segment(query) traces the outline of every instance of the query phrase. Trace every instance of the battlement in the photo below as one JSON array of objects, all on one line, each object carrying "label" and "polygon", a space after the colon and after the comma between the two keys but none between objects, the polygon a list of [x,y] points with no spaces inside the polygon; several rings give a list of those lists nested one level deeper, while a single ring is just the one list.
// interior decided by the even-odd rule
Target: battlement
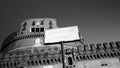
[{"label": "battlement", "polygon": [[[66,48],[66,46],[64,50],[65,54],[65,57],[67,62],[66,63],[66,67],[78,68],[78,66],[80,66],[85,65],[81,63],[87,62],[85,63],[85,64],[89,66],[89,63],[88,62],[93,62],[91,63],[97,62],[95,63],[96,65],[99,61],[99,65],[98,64],[99,68],[101,64],[101,66],[104,66],[102,62],[102,58],[103,59],[108,63],[105,64],[110,64],[113,66],[111,67],[115,68],[114,67],[113,65],[117,65],[116,64],[111,64],[114,61],[114,62],[118,63],[118,61],[120,60],[116,59],[120,57],[120,41],[115,41],[117,42],[109,42],[94,44],[87,45],[83,45],[83,46],[78,43],[79,44],[74,43],[73,45],[72,43],[70,44],[77,47],[70,48]],[[1,67],[8,67],[7,63],[8,65],[9,63],[10,68],[13,68],[18,66],[20,65],[21,67],[23,63],[23,61],[25,65],[26,66],[29,68],[30,66],[34,67],[35,66],[40,66],[38,65],[42,66],[53,65],[62,64],[61,49],[61,48],[57,46],[47,46],[45,47],[37,47],[31,48],[17,49],[13,51],[9,52],[2,56],[1,56],[0,60],[1,64],[0,62]],[[64,43],[64,46],[69,44],[71,43]],[[111,60],[112,62],[109,63],[108,60]],[[56,44],[54,45],[58,45],[60,46],[60,44]],[[7,58],[9,57],[15,57],[13,58]],[[90,66],[95,66],[91,64]],[[18,60],[19,62],[19,63],[17,62]],[[28,61],[26,62],[24,62],[24,61]],[[73,58],[74,56],[74,60]],[[62,68],[61,66],[60,68]],[[72,54],[74,55],[71,55]],[[7,61],[9,62],[6,62]],[[11,61],[13,62],[10,62]],[[75,63],[77,64],[74,64]],[[13,65],[10,65],[11,64]],[[24,68],[24,65],[23,66]]]}]

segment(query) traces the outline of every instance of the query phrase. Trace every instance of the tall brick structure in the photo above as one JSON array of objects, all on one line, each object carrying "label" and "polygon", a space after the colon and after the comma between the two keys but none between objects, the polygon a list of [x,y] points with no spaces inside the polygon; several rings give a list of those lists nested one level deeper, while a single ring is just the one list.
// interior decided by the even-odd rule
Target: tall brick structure
[{"label": "tall brick structure", "polygon": [[[50,18],[42,18],[38,19],[28,19],[21,23],[20,28],[18,31],[16,31],[8,36],[3,42],[0,52],[0,68],[63,68],[62,65],[62,55],[61,50],[60,43],[50,44],[44,44],[45,36],[45,30],[54,29],[58,28],[57,26],[56,19]],[[92,44],[89,45],[83,44],[82,38],[81,38],[78,40],[69,42],[65,42],[63,43],[64,47],[65,63],[65,68],[120,68],[120,41],[104,43]]]}]

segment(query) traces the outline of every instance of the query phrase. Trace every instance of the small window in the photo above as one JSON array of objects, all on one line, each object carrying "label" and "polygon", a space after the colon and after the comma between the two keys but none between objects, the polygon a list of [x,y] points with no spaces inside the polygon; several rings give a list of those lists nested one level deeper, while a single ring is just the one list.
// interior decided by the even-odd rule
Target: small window
[{"label": "small window", "polygon": [[35,28],[31,28],[31,32],[35,32]]},{"label": "small window", "polygon": [[49,21],[49,25],[52,25],[52,21]]},{"label": "small window", "polygon": [[104,63],[106,64],[101,64],[101,66],[108,66],[108,64]]},{"label": "small window", "polygon": [[45,25],[44,24],[43,22],[45,21],[41,21],[41,25]]},{"label": "small window", "polygon": [[38,28],[36,28],[36,32],[39,32],[41,30]]},{"label": "small window", "polygon": [[44,32],[44,28],[40,28],[40,32]]},{"label": "small window", "polygon": [[35,26],[35,21],[33,21],[32,26]]}]

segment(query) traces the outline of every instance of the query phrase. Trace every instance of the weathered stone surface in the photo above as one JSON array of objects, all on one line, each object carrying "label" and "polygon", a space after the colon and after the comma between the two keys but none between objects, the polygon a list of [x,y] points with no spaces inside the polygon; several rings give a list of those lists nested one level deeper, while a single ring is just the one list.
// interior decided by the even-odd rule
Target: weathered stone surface
[{"label": "weathered stone surface", "polygon": [[[44,44],[45,36],[45,35],[44,31],[46,30],[58,28],[56,23],[56,19],[50,18],[42,18],[38,19],[28,19],[23,22],[20,26],[20,31],[17,31],[9,35],[4,41],[2,45],[2,49],[0,51],[0,68],[63,68],[62,65],[62,55],[61,44],[59,43]],[[119,68],[120,66],[120,41],[112,42],[100,43],[96,44],[92,44],[88,45],[85,44],[84,45],[82,40],[73,40],[75,41],[65,42],[63,43],[65,59],[65,67],[68,68]],[[36,39],[40,38],[38,39],[40,39],[36,44]],[[37,47],[36,45],[37,43]]]}]

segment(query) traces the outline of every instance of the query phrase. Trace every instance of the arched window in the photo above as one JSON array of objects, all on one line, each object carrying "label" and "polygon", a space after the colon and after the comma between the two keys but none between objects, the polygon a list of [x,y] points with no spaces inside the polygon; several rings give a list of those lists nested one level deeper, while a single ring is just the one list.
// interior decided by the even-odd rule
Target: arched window
[{"label": "arched window", "polygon": [[71,57],[68,57],[68,63],[69,65],[73,65],[73,61]]}]

